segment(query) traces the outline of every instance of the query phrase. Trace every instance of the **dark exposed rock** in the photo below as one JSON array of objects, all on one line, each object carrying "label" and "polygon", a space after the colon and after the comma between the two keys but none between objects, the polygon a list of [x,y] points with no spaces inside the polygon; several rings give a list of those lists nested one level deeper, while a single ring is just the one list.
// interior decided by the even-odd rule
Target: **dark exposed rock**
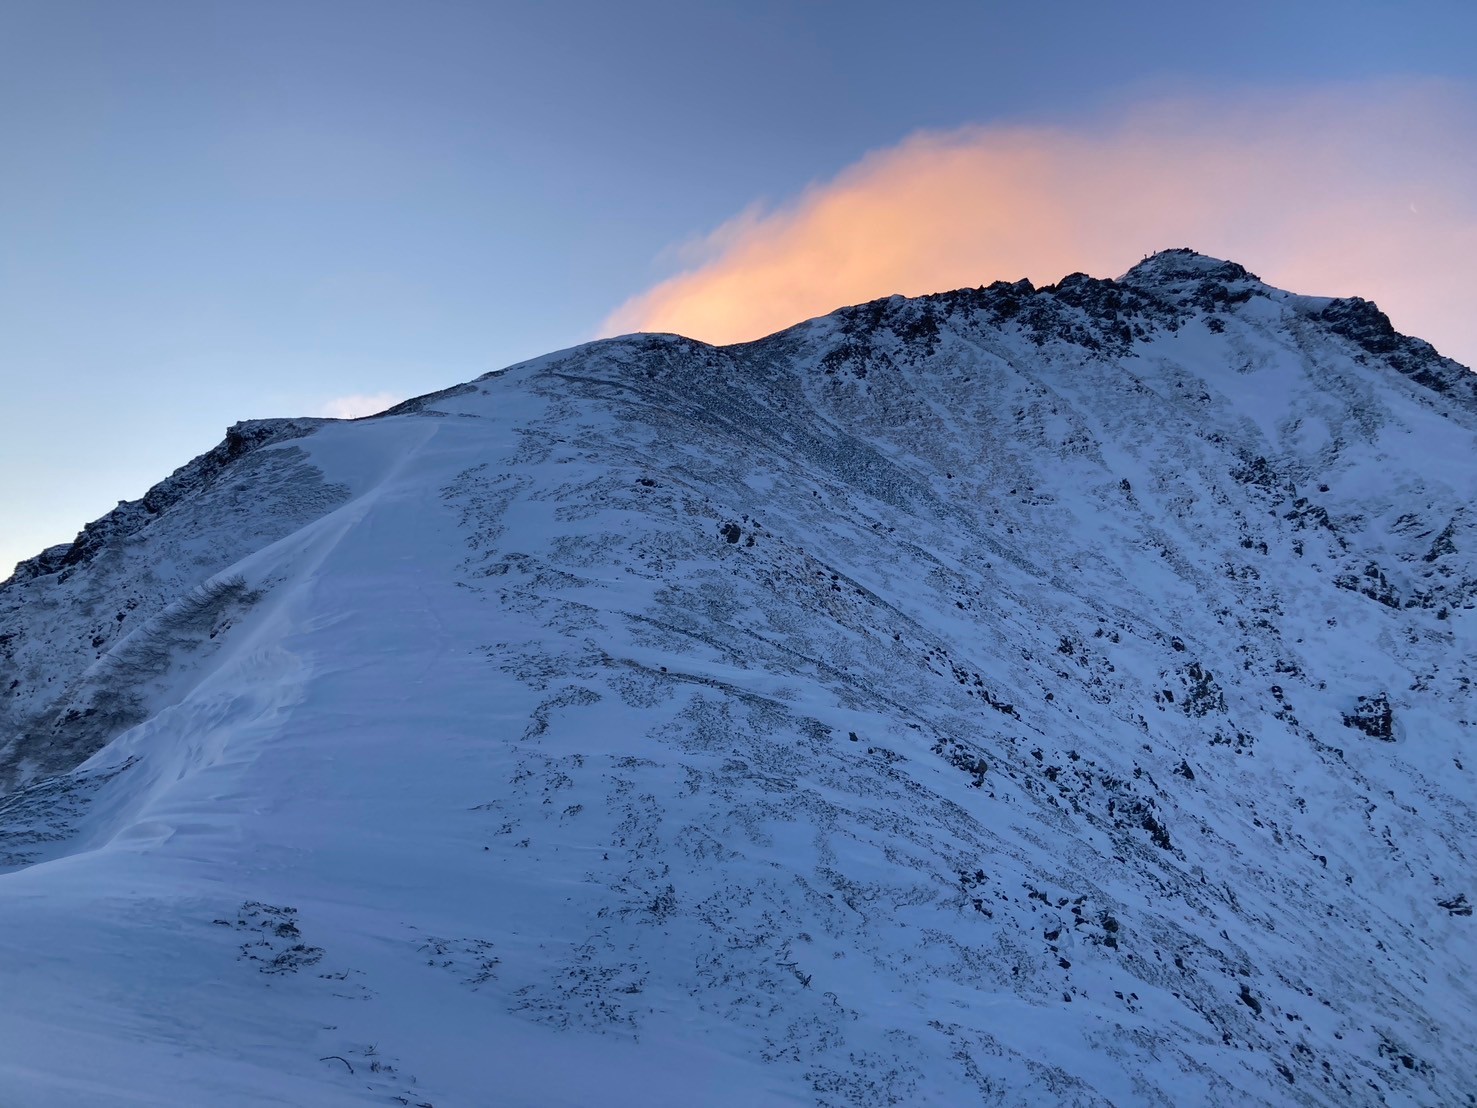
[{"label": "dark exposed rock", "polygon": [[1238,999],[1258,1015],[1262,1014],[1262,1005],[1260,1001],[1246,984],[1242,983],[1240,986],[1240,991]]},{"label": "dark exposed rock", "polygon": [[1454,916],[1470,917],[1473,913],[1473,907],[1465,894],[1460,894],[1452,898],[1437,901],[1438,906],[1445,909]]},{"label": "dark exposed rock", "polygon": [[1472,406],[1477,406],[1477,380],[1469,370],[1442,356],[1426,341],[1398,333],[1386,314],[1373,303],[1358,297],[1334,299],[1317,316],[1331,331],[1348,339],[1368,354],[1378,357],[1417,383],[1436,392],[1448,394]]},{"label": "dark exposed rock", "polygon": [[1394,741],[1393,730],[1393,712],[1387,694],[1381,693],[1374,697],[1359,696],[1355,709],[1342,717],[1345,726],[1358,730],[1372,737],[1386,741]]},{"label": "dark exposed rock", "polygon": [[1379,565],[1371,560],[1360,573],[1345,573],[1335,578],[1334,583],[1337,587],[1361,594],[1391,608],[1398,609],[1402,606],[1400,594]]}]

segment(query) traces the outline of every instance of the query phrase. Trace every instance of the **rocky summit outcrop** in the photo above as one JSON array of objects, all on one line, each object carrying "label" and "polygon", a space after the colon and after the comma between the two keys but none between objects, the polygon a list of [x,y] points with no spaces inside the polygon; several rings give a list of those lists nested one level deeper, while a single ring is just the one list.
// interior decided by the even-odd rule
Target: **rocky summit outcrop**
[{"label": "rocky summit outcrop", "polygon": [[1472,376],[1367,304],[1271,289],[1239,265],[1180,250],[1150,256],[1115,282],[1076,274],[1043,289],[1022,281],[849,307],[756,342],[721,348],[670,335],[634,335],[566,350],[363,420],[258,423],[0,586],[0,958],[18,969],[0,1023],[25,1065],[0,1059],[0,1084],[37,1103],[94,1088],[152,1103],[873,1104],[1468,1104],[1477,1085],[1477,989],[1471,977],[1477,799],[1472,666],[1477,599],[1477,399]]}]

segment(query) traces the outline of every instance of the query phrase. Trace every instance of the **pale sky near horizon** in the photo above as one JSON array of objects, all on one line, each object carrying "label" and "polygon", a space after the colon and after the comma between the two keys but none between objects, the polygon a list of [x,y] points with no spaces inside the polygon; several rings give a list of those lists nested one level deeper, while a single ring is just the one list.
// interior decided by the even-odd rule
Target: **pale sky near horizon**
[{"label": "pale sky near horizon", "polygon": [[[1073,157],[1138,158],[1142,104],[1191,104],[1145,157],[1170,181],[1190,135],[1201,174],[1219,171],[1208,154],[1235,103],[1312,105],[1277,134],[1307,150],[1281,171],[1301,181],[1320,156],[1350,191],[1343,227],[1302,226],[1280,253],[1234,225],[1266,209],[1236,209],[1205,237],[1269,254],[1235,260],[1318,281],[1317,262],[1358,247],[1364,211],[1376,213],[1365,261],[1410,288],[1447,270],[1421,266],[1419,250],[1469,242],[1477,4],[1464,2],[1024,3],[491,3],[367,0],[3,0],[0,20],[0,576],[212,446],[238,418],[358,413],[593,337],[613,319],[645,324],[720,290],[809,279],[784,254],[810,248],[839,195],[861,189],[874,212],[916,196],[968,206],[976,173],[1015,172],[991,144],[1015,127],[1048,144],[1058,204],[1089,203],[1060,182],[1079,175]],[[928,244],[895,273],[883,265],[814,294],[863,297],[967,273],[972,284],[1022,275],[1001,267],[1126,268],[1148,250],[1203,241],[1135,241],[1179,226],[1144,222],[1112,240],[1057,238],[1049,253],[1020,249],[937,260]],[[1400,172],[1372,157],[1369,180],[1348,146],[1366,131],[1339,130],[1341,96],[1374,112],[1397,90],[1431,82],[1444,109],[1409,129],[1398,115],[1369,115],[1400,134],[1369,134],[1371,148],[1399,150]],[[918,132],[974,144],[963,160]],[[789,295],[772,310],[812,315],[808,300]],[[1428,336],[1455,355],[1466,338],[1454,330]],[[1345,145],[1324,151],[1320,111]]]}]

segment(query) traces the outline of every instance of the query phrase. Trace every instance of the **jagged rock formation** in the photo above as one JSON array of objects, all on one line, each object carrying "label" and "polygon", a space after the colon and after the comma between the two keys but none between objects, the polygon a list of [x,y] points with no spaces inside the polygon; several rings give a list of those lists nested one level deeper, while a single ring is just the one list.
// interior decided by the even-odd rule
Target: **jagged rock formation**
[{"label": "jagged rock formation", "polygon": [[1108,282],[1077,274],[1043,290],[1022,282],[852,307],[757,342],[719,349],[672,336],[633,336],[563,351],[367,420],[254,426],[0,587],[7,795],[0,813],[0,950],[17,966],[47,943],[69,956],[28,971],[0,1029],[30,1059],[0,1083],[43,1099],[106,1086],[158,1103],[485,1101],[493,1079],[508,1103],[1464,1104],[1477,1084],[1472,917],[1472,611],[1477,602],[1477,398],[1470,373],[1394,330],[1372,304],[1285,294],[1231,263],[1171,250]]}]

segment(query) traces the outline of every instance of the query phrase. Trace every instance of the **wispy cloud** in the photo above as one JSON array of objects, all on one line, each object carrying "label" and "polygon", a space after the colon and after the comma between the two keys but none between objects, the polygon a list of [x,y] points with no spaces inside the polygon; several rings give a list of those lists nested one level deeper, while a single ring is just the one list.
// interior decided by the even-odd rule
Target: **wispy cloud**
[{"label": "wispy cloud", "polygon": [[785,204],[743,212],[695,245],[701,258],[693,267],[625,303],[604,322],[603,332],[674,331],[717,343],[751,339],[843,305],[894,293],[911,295],[1020,277],[1049,282],[1075,270],[1115,277],[1150,251],[1180,244],[1242,262],[1269,281],[1301,292],[1374,298],[1401,329],[1427,338],[1468,365],[1477,362],[1477,314],[1471,306],[1473,260],[1477,255],[1477,99],[1467,86],[1395,83],[1280,95],[1153,102],[1075,127],[995,126],[916,134],[894,147],[876,152]]},{"label": "wispy cloud", "polygon": [[326,402],[321,406],[319,414],[333,418],[348,419],[357,418],[378,413],[406,399],[403,395],[390,392],[379,392],[368,394],[354,394],[337,397]]}]

